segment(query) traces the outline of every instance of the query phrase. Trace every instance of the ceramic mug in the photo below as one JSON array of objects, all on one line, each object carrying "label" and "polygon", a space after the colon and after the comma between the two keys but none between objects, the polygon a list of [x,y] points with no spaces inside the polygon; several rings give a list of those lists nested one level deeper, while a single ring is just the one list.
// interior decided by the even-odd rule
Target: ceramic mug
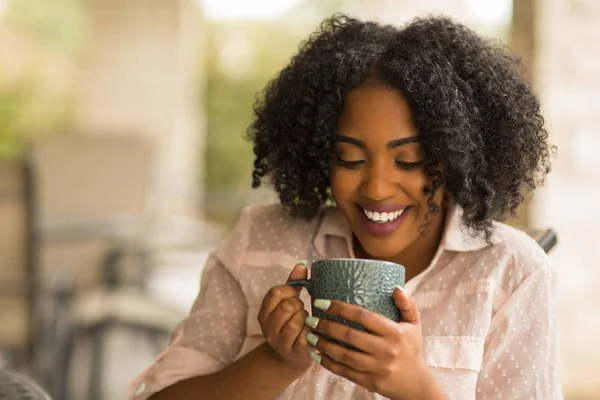
[{"label": "ceramic mug", "polygon": [[[338,300],[344,302],[361,306],[367,309],[378,313],[396,322],[400,322],[400,313],[393,300],[393,294],[394,286],[398,285],[404,288],[405,278],[405,270],[402,265],[384,261],[360,259],[323,259],[312,262],[310,280],[293,280],[287,284],[296,287],[301,286],[306,288],[312,300],[319,299]],[[312,307],[312,315],[320,319],[328,319],[345,324],[355,329],[365,331],[363,327],[355,323],[330,315],[319,309]]]}]

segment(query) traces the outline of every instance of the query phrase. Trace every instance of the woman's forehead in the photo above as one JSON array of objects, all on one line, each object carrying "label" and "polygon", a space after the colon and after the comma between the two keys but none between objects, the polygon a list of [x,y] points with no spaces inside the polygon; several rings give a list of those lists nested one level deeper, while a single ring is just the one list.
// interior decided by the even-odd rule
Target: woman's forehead
[{"label": "woman's forehead", "polygon": [[417,130],[413,122],[410,108],[408,102],[399,91],[381,86],[364,86],[352,90],[345,98],[343,111],[338,124],[339,134],[352,137],[358,138],[366,142],[374,140],[378,142],[382,141],[387,142],[398,139],[415,136],[417,135]]}]

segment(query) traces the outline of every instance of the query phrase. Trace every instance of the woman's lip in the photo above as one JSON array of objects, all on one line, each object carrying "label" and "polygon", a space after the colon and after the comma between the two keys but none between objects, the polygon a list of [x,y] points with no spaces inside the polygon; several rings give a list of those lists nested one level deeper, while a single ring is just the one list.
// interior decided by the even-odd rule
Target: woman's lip
[{"label": "woman's lip", "polygon": [[395,231],[399,228],[407,217],[407,215],[411,212],[411,208],[406,209],[398,218],[393,221],[384,223],[380,223],[372,221],[365,215],[363,210],[359,207],[357,207],[357,211],[360,215],[359,219],[360,218],[366,230],[372,235],[381,236],[393,233]]},{"label": "woman's lip", "polygon": [[400,211],[409,206],[406,205],[388,204],[376,204],[360,203],[356,204],[361,208],[369,211],[382,213],[383,212],[393,212]]}]

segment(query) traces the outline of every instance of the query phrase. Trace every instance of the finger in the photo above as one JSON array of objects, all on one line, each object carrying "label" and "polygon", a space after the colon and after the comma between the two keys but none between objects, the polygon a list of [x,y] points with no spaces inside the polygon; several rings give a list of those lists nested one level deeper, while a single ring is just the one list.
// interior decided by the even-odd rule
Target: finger
[{"label": "finger", "polygon": [[318,354],[314,352],[311,352],[311,358],[312,358],[326,369],[335,374],[351,381],[358,385],[366,388],[370,386],[368,383],[372,378],[371,374],[355,370],[343,364],[334,361],[325,354]]},{"label": "finger", "polygon": [[[307,340],[307,336],[309,333],[313,333],[311,328],[305,325],[300,333],[297,337],[293,347],[293,350],[307,350],[311,348],[311,346],[308,342]],[[305,319],[308,314],[309,313],[305,313],[304,312],[303,316]]]},{"label": "finger", "polygon": [[[301,335],[301,333],[305,327],[304,320],[308,314],[304,309],[302,309],[294,314],[282,327],[279,336],[279,343],[281,343],[283,347],[289,350],[292,350]],[[306,346],[305,338],[304,341]]]},{"label": "finger", "polygon": [[377,335],[384,336],[396,330],[396,323],[380,314],[371,311],[363,307],[356,305],[334,300],[317,299],[314,303],[314,307],[318,308],[331,315],[339,317],[348,321],[356,323],[360,325],[370,332]]},{"label": "finger", "polygon": [[[287,283],[293,280],[303,280],[308,279],[307,261],[302,260],[297,262],[297,263],[290,273],[286,282]],[[296,292],[298,297],[299,297],[302,289],[301,285],[300,287],[295,287]]]},{"label": "finger", "polygon": [[[293,319],[295,315],[300,311],[304,311],[304,305],[302,301],[294,296],[281,302],[267,318],[268,333],[274,337],[281,335],[281,331],[288,322]],[[301,319],[298,327],[298,331],[302,329],[303,322]]]},{"label": "finger", "polygon": [[271,288],[267,293],[263,299],[262,305],[258,315],[258,320],[262,322],[266,320],[269,316],[277,307],[282,301],[291,298],[297,297],[297,293],[293,287],[286,285],[282,285]]},{"label": "finger", "polygon": [[401,315],[401,321],[414,324],[419,324],[420,318],[418,308],[416,304],[412,298],[410,298],[402,288],[397,285],[393,293],[394,302],[396,306],[399,310]]},{"label": "finger", "polygon": [[377,361],[373,356],[359,351],[350,349],[330,341],[321,335],[309,334],[308,338],[312,346],[322,354],[326,355],[330,359],[337,363],[342,364],[357,371],[364,372],[375,372],[377,365]]},{"label": "finger", "polygon": [[309,319],[307,323],[311,324],[313,329],[317,332],[328,337],[349,345],[365,353],[372,354],[379,354],[379,349],[386,346],[382,338],[370,333],[354,329],[346,325],[325,319],[319,320],[313,317],[312,319]]}]

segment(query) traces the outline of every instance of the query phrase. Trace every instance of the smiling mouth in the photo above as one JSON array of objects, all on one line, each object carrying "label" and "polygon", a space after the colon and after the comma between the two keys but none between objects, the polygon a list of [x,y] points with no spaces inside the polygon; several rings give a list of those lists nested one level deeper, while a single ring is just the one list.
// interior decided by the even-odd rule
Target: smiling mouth
[{"label": "smiling mouth", "polygon": [[365,209],[361,207],[362,210],[367,219],[373,222],[380,224],[385,224],[390,223],[396,220],[402,216],[404,212],[405,212],[411,207],[408,206],[401,209],[402,210],[398,210],[391,212],[376,212]]}]

